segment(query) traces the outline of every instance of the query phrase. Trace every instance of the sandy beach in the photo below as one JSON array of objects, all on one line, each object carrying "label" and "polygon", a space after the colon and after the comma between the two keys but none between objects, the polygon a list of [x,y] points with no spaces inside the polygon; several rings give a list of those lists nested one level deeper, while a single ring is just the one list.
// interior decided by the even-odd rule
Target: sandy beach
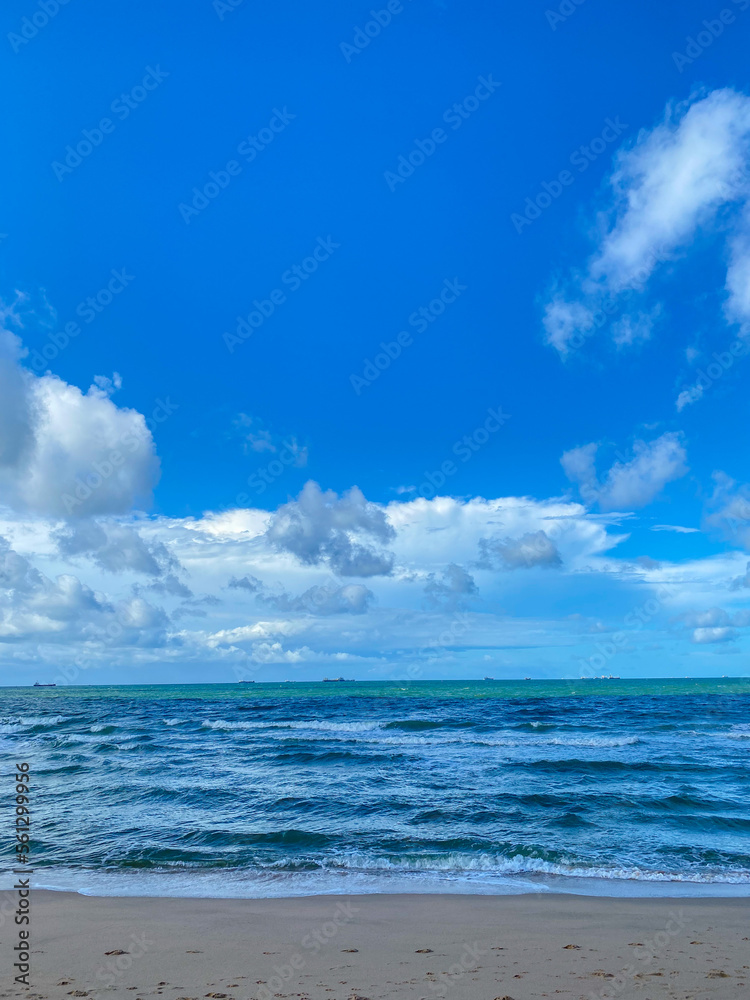
[{"label": "sandy beach", "polygon": [[15,930],[8,921],[2,932],[3,968],[2,997],[59,998],[93,996],[192,998],[331,1000],[446,997],[471,1000],[642,996],[674,1000],[745,996],[750,977],[750,901],[746,899],[620,899],[544,894],[510,896],[396,895],[323,896],[288,899],[211,899],[92,897],[38,890],[33,892],[30,990],[15,985],[9,971]]}]

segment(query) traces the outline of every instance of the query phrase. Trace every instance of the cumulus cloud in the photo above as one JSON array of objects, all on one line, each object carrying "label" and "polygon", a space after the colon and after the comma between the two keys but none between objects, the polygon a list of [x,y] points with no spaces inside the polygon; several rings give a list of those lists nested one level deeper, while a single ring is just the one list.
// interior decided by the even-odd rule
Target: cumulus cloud
[{"label": "cumulus cloud", "polygon": [[7,330],[0,330],[0,501],[17,510],[62,517],[75,517],[128,512],[135,506],[148,504],[160,471],[153,440],[143,415],[134,410],[115,406],[110,397],[120,379],[106,380],[90,387],[86,394],[53,375],[38,376],[22,366],[25,352],[17,335]]},{"label": "cumulus cloud", "polygon": [[563,469],[568,479],[577,484],[582,497],[588,503],[598,502],[602,510],[631,509],[645,506],[654,500],[668,483],[681,477],[687,472],[687,455],[680,434],[669,432],[649,443],[639,440],[634,443],[632,460],[620,459],[613,464],[602,481],[597,477],[595,461],[598,446],[593,443],[565,452],[561,458]]},{"label": "cumulus cloud", "polygon": [[112,602],[103,594],[94,591],[72,574],[60,574],[54,581],[37,570],[26,557],[14,550],[5,538],[0,537],[0,642],[15,643],[26,640],[50,642],[77,641],[87,644],[154,647],[165,643],[168,620],[164,612],[140,598]]},{"label": "cumulus cloud", "polygon": [[733,628],[727,627],[701,627],[694,630],[691,637],[691,642],[698,644],[710,644],[727,642],[733,640],[737,637],[737,632]]},{"label": "cumulus cloud", "polygon": [[726,610],[716,607],[701,611],[693,611],[687,612],[681,616],[681,619],[687,627],[703,627],[724,626],[730,624],[730,617]]},{"label": "cumulus cloud", "polygon": [[262,602],[281,611],[304,612],[314,615],[327,616],[341,614],[365,614],[374,598],[373,592],[362,584],[349,584],[338,587],[319,585],[310,588],[297,597],[292,597],[286,593],[279,595],[268,595],[261,598]]},{"label": "cumulus cloud", "polygon": [[263,585],[260,580],[253,576],[248,574],[241,578],[233,577],[229,579],[228,588],[245,590],[251,593],[257,593],[263,591]]},{"label": "cumulus cloud", "polygon": [[478,595],[478,589],[473,577],[461,566],[455,563],[451,563],[439,575],[431,574],[424,589],[428,603],[432,606],[452,610],[457,610],[466,607],[470,599]]},{"label": "cumulus cloud", "polygon": [[736,590],[746,588],[750,588],[750,562],[748,562],[746,566],[746,571],[744,574],[737,577],[732,580],[730,585],[732,590]]},{"label": "cumulus cloud", "polygon": [[374,598],[373,592],[361,584],[329,585],[314,585],[295,597],[284,591],[275,593],[267,588],[260,580],[253,576],[247,575],[241,578],[232,577],[228,585],[232,589],[244,590],[254,595],[261,604],[283,612],[298,612],[324,616],[340,614],[365,614]]},{"label": "cumulus cloud", "polygon": [[366,577],[391,574],[393,566],[393,556],[381,548],[396,536],[382,508],[367,501],[358,487],[353,487],[340,497],[332,490],[323,492],[317,483],[309,481],[295,500],[281,506],[273,516],[265,536],[277,550],[290,553],[306,565],[319,565],[327,562],[331,569],[339,575]]},{"label": "cumulus cloud", "polygon": [[[380,676],[426,657],[436,670],[476,667],[485,653],[511,648],[519,651],[508,667],[530,669],[541,646],[563,663],[562,648],[583,642],[581,628],[558,613],[562,602],[586,600],[591,620],[611,628],[611,601],[633,600],[632,586],[641,588],[640,605],[654,592],[673,616],[689,607],[709,607],[719,584],[730,597],[729,583],[746,565],[735,553],[690,561],[687,565],[618,559],[614,549],[624,536],[611,529],[622,517],[588,512],[582,504],[563,499],[539,500],[529,497],[463,500],[444,497],[390,502],[386,512],[395,569],[390,573],[359,580],[325,574],[318,563],[305,563],[268,539],[266,528],[274,516],[264,509],[184,518],[79,520],[61,532],[59,521],[0,513],[0,534],[12,539],[0,560],[0,643],[6,663],[16,661],[24,679],[35,680],[22,663],[47,664],[53,681],[66,663],[73,671],[64,676],[101,682],[102,674],[82,675],[76,661],[139,672],[147,680],[169,680],[178,668],[185,679],[200,679],[200,671],[211,670],[216,679],[280,678],[284,667],[298,666],[307,678],[341,673]],[[682,622],[677,641],[687,648],[694,628],[727,628],[739,631],[746,625],[736,609],[727,608],[728,618],[699,618],[693,626]],[[200,597],[188,598],[169,592],[168,576],[182,566]],[[352,529],[352,543],[382,548],[381,538]],[[674,604],[660,594],[665,582],[673,582],[680,593]],[[467,555],[481,552],[483,539],[486,564],[467,565]],[[535,574],[534,587],[519,586],[518,573]],[[153,583],[162,588],[159,600],[144,592]],[[733,649],[729,640],[704,649]],[[321,545],[323,564],[330,557]],[[124,528],[138,537],[120,535]]]},{"label": "cumulus cloud", "polygon": [[513,569],[539,567],[549,568],[561,566],[562,560],[556,546],[544,530],[527,533],[518,538],[506,538],[502,540],[480,539],[480,564],[492,566],[499,564],[504,568]]},{"label": "cumulus cloud", "polygon": [[705,610],[694,610],[686,612],[679,616],[677,620],[692,631],[690,641],[695,644],[708,644],[730,642],[738,637],[738,629],[750,626],[750,609],[741,609],[733,613],[718,607],[712,607]]},{"label": "cumulus cloud", "polygon": [[[727,88],[667,108],[663,121],[651,130],[642,130],[635,145],[620,152],[609,182],[609,205],[599,217],[599,243],[581,272],[577,271],[554,292],[546,306],[544,324],[548,342],[563,354],[578,344],[574,338],[587,336],[595,326],[601,326],[637,293],[644,292],[653,272],[667,259],[689,247],[699,229],[718,223],[720,211],[722,227],[729,225],[729,267],[726,281],[728,318],[746,329],[750,316],[750,216],[742,209],[750,192],[748,165],[750,161],[750,97]],[[611,332],[620,347],[649,335],[653,319],[635,307],[615,323]]]},{"label": "cumulus cloud", "polygon": [[161,578],[160,586],[164,592],[187,597],[191,596],[190,591],[176,580],[175,571],[182,568],[163,543],[157,540],[146,541],[135,527],[115,522],[81,520],[72,522],[57,530],[53,536],[57,542],[60,554],[68,558],[82,556],[89,558],[103,570],[113,573],[132,572]]}]

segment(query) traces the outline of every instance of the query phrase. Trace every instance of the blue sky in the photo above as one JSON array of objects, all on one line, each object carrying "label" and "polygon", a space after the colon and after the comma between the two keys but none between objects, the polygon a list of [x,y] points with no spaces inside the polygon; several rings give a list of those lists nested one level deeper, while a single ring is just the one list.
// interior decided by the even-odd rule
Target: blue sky
[{"label": "blue sky", "polygon": [[[411,669],[421,676],[578,676],[587,669],[626,676],[742,673],[750,516],[746,451],[750,251],[747,179],[750,91],[746,58],[750,4],[536,3],[493,5],[426,0],[291,10],[259,0],[107,6],[16,0],[5,5],[3,205],[0,296],[5,304],[0,415],[0,524],[6,563],[0,669],[9,679],[33,680],[71,662],[69,681],[234,679],[243,670],[260,679],[340,673],[373,678]],[[95,463],[113,472],[87,496],[74,494]],[[636,628],[625,618],[650,599],[659,605]]]}]

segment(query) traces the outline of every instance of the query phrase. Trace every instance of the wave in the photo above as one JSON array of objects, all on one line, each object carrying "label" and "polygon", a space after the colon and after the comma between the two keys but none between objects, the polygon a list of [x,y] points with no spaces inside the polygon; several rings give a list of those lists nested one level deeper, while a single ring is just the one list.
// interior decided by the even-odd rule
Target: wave
[{"label": "wave", "polygon": [[220,720],[206,720],[201,723],[202,728],[225,731],[241,731],[282,730],[324,732],[361,733],[376,730],[382,725],[376,721],[342,722],[333,722],[317,720],[282,721],[272,722],[252,721],[248,722]]},{"label": "wave", "polygon": [[[53,716],[42,716],[8,717],[0,718],[0,727],[3,727],[3,731],[11,732],[18,731],[19,727],[34,729],[38,729],[53,728],[59,725],[72,721],[72,716],[55,715]],[[13,727],[11,730],[4,727]]]},{"label": "wave", "polygon": [[396,720],[386,723],[381,724],[381,728],[385,730],[399,729],[409,732],[415,732],[444,729],[469,728],[475,728],[477,724],[469,721],[449,720],[407,719],[405,720]]},{"label": "wave", "polygon": [[476,872],[493,875],[556,875],[580,878],[630,880],[650,882],[668,882],[750,884],[750,869],[733,872],[686,872],[649,869],[632,866],[605,865],[594,863],[587,865],[577,861],[555,862],[520,854],[509,857],[490,854],[477,855],[460,853],[446,855],[402,856],[395,858],[352,855],[346,858],[327,860],[325,867],[360,871],[409,872],[439,872],[457,874]]},{"label": "wave", "polygon": [[552,745],[576,747],[601,748],[611,748],[638,744],[642,742],[640,737],[636,736],[625,736],[621,737],[586,737],[582,738],[572,737],[569,738],[559,737],[552,738],[545,742]]}]

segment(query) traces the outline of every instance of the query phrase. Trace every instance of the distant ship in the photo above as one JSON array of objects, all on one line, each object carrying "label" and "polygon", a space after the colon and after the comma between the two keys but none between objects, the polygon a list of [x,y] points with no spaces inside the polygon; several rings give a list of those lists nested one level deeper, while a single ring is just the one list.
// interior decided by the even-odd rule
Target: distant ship
[{"label": "distant ship", "polygon": [[245,684],[254,683],[256,682],[252,679],[248,679],[250,680],[240,680],[239,683],[241,684]]},{"label": "distant ship", "polygon": [[322,682],[352,682],[340,676],[339,677],[333,678],[324,677]]},{"label": "distant ship", "polygon": [[485,681],[493,681],[494,679],[495,678],[490,676],[486,676],[482,679]]},{"label": "distant ship", "polygon": [[33,687],[38,688],[52,688],[56,687],[56,683],[51,683],[43,684],[38,681],[34,683]]}]

